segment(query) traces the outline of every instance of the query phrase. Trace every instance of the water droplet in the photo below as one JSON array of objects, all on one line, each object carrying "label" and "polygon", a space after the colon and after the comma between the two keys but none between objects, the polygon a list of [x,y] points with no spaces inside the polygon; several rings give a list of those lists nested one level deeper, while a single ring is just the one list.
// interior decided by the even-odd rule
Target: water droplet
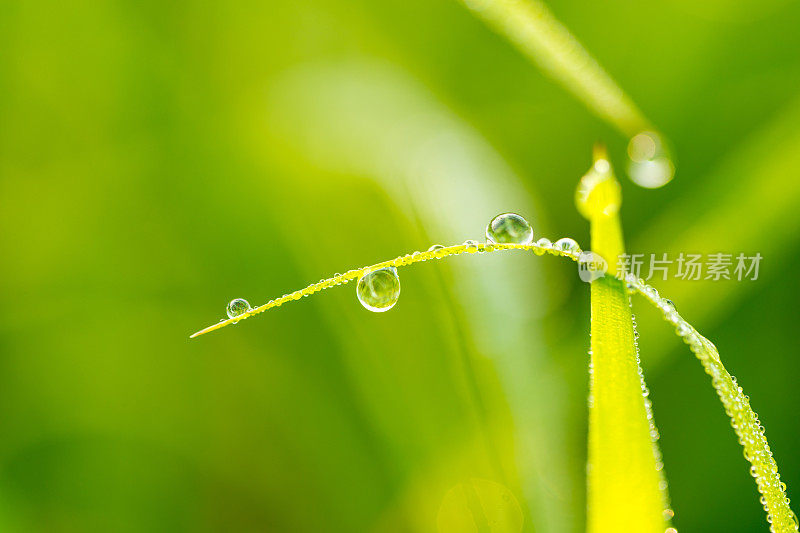
[{"label": "water droplet", "polygon": [[384,312],[389,310],[397,303],[400,293],[400,281],[395,267],[387,267],[366,273],[359,280],[356,287],[357,296],[360,303],[368,310],[375,312]]},{"label": "water droplet", "polygon": [[466,244],[467,252],[472,253],[478,252],[479,244],[477,241],[472,240],[468,240],[464,242],[465,246]]},{"label": "water droplet", "polygon": [[242,315],[246,313],[252,309],[248,301],[244,299],[240,298],[235,299],[230,301],[227,306],[226,311],[229,318],[235,318]]},{"label": "water droplet", "polygon": [[501,244],[521,244],[526,245],[531,243],[533,239],[533,230],[529,223],[520,215],[513,213],[503,213],[493,218],[488,225],[486,229],[486,237],[489,242]]},{"label": "water droplet", "polygon": [[678,313],[673,309],[674,310],[669,310],[665,311],[665,318],[666,320],[674,325],[677,325],[682,319]]},{"label": "water droplet", "polygon": [[646,188],[658,188],[664,186],[673,178],[675,169],[663,140],[657,132],[645,131],[634,136],[630,141],[628,147],[628,154],[630,158],[629,173],[632,180],[637,184]]},{"label": "water droplet", "polygon": [[658,304],[662,311],[668,315],[676,313],[677,310],[675,304],[671,300],[667,299],[661,299]]},{"label": "water droplet", "polygon": [[553,249],[569,255],[578,255],[581,251],[580,247],[576,241],[570,238],[562,238],[553,243]]},{"label": "water droplet", "polygon": [[430,252],[434,252],[446,248],[442,245],[438,244],[434,244],[426,251]]},{"label": "water droplet", "polygon": [[543,255],[548,249],[552,249],[552,244],[550,240],[546,238],[541,238],[535,243],[539,248],[534,249],[534,253],[538,255]]},{"label": "water droplet", "polygon": [[628,154],[631,160],[639,162],[648,160],[654,158],[660,149],[660,138],[653,132],[642,132],[632,137],[628,146]]}]

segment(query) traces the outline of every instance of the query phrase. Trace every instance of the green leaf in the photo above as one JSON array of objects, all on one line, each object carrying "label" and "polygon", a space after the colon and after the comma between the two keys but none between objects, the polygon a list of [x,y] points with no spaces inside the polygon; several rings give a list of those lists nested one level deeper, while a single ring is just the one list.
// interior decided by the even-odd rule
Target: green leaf
[{"label": "green leaf", "polygon": [[[667,503],[666,484],[661,473],[663,465],[656,441],[657,435],[640,365],[633,320],[627,289],[622,281],[609,274],[591,282],[591,342],[588,465],[588,507],[587,530],[592,533],[618,532],[623,523],[626,531],[663,533],[671,515]],[[604,155],[598,154],[593,169],[582,179],[577,200],[578,208],[590,220],[592,251],[604,258],[610,267],[609,273],[615,273],[616,258],[625,252],[618,214],[620,201],[618,184]]]}]

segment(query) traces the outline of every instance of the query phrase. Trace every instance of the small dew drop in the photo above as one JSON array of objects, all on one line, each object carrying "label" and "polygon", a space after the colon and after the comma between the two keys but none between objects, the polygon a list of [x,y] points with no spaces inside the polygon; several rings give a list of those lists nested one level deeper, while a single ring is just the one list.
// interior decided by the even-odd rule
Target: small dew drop
[{"label": "small dew drop", "polygon": [[479,244],[477,241],[471,240],[467,240],[464,244],[466,247],[468,253],[473,253],[477,252],[479,248]]},{"label": "small dew drop", "polygon": [[227,306],[226,311],[228,318],[235,318],[244,314],[248,312],[252,309],[248,301],[241,298],[237,298],[230,301]]},{"label": "small dew drop", "polygon": [[668,313],[670,312],[674,312],[677,310],[675,304],[671,300],[667,299],[663,299],[660,305],[663,311]]},{"label": "small dew drop", "polygon": [[531,243],[533,239],[533,231],[531,226],[526,219],[519,215],[514,213],[503,213],[493,218],[489,223],[486,229],[486,237],[488,242],[500,244],[521,244],[526,245]]},{"label": "small dew drop", "polygon": [[548,249],[552,249],[553,246],[550,240],[546,238],[540,238],[536,243],[537,248],[533,250],[536,255],[544,255]]},{"label": "small dew drop", "polygon": [[356,287],[356,291],[358,300],[367,310],[375,312],[384,312],[389,310],[397,303],[400,293],[400,281],[395,267],[387,267],[366,273],[359,280]]},{"label": "small dew drop", "polygon": [[441,250],[445,248],[443,245],[438,244],[434,244],[426,251],[431,252],[435,252]]},{"label": "small dew drop", "polygon": [[650,286],[645,286],[642,291],[643,295],[656,303],[660,302],[660,297],[658,291],[654,287]]},{"label": "small dew drop", "polygon": [[553,243],[553,249],[568,255],[579,254],[581,251],[580,247],[576,241],[570,238],[562,238]]}]

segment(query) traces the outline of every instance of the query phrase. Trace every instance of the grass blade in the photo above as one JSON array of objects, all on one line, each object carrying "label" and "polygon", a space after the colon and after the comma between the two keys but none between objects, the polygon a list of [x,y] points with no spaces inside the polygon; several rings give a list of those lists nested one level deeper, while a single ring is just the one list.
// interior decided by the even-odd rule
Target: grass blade
[{"label": "grass blade", "polygon": [[557,79],[592,111],[615,127],[626,136],[631,137],[644,130],[652,129],[647,120],[631,99],[567,29],[560,23],[543,3],[537,0],[462,0],[465,5],[496,30],[506,36],[524,53]]},{"label": "grass blade", "polygon": [[569,254],[557,251],[551,248],[544,248],[536,244],[525,245],[521,244],[477,244],[472,248],[464,244],[460,244],[429,251],[403,255],[391,260],[387,260],[372,265],[350,270],[343,274],[336,275],[311,284],[304,288],[283,295],[233,318],[222,320],[192,334],[189,338],[194,338],[222,328],[274,308],[279,307],[287,302],[294,301],[332,287],[348,283],[371,271],[387,267],[399,267],[433,259],[439,259],[466,253],[489,252],[504,250],[523,250],[534,251],[541,255],[545,253],[570,257],[573,261],[577,258]]},{"label": "grass blade", "polygon": [[751,465],[750,471],[756,482],[771,531],[775,533],[788,533],[798,531],[798,519],[789,506],[789,500],[786,494],[786,485],[781,481],[777,465],[765,436],[765,430],[758,417],[750,405],[749,399],[735,378],[725,368],[714,344],[696,331],[689,323],[680,316],[671,302],[661,297],[658,291],[634,276],[628,276],[628,284],[662,312],[666,320],[674,325],[677,333],[689,347],[701,363],[706,373],[711,377],[712,383],[730,419],[746,458]]},{"label": "grass blade", "polygon": [[[590,533],[629,531],[640,533],[664,533],[670,514],[667,503],[666,484],[661,473],[663,466],[656,442],[657,436],[640,366],[633,319],[627,289],[620,280],[608,275],[591,282],[591,347],[588,462],[588,506],[587,529]],[[581,180],[578,195],[578,209],[590,220],[592,251],[606,259],[613,274],[617,257],[625,251],[618,212],[620,202],[619,185],[602,153],[596,155],[594,168]]]}]

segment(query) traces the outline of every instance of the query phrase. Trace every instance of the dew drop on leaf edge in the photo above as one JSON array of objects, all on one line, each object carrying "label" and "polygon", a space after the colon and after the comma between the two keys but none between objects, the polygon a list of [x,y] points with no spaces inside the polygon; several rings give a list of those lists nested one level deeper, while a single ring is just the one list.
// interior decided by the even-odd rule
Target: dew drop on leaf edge
[{"label": "dew drop on leaf edge", "polygon": [[241,298],[237,298],[230,301],[227,306],[226,311],[228,318],[235,318],[242,315],[246,313],[252,309],[248,301]]},{"label": "dew drop on leaf edge", "polygon": [[543,255],[548,249],[552,249],[552,242],[548,239],[543,237],[536,241],[537,248],[533,250],[536,255]]},{"label": "dew drop on leaf edge", "polygon": [[578,243],[574,240],[570,238],[566,237],[567,238],[562,238],[553,243],[553,249],[565,253],[580,253],[580,247]]},{"label": "dew drop on leaf edge", "polygon": [[531,226],[526,219],[515,213],[504,213],[494,217],[487,226],[486,231],[486,237],[489,242],[499,244],[521,244],[526,245],[531,243],[533,239],[533,231]]},{"label": "dew drop on leaf edge", "polygon": [[384,312],[389,310],[397,303],[400,293],[400,281],[395,267],[387,267],[369,272],[363,275],[358,281],[356,288],[357,298],[364,308],[373,312]]}]

